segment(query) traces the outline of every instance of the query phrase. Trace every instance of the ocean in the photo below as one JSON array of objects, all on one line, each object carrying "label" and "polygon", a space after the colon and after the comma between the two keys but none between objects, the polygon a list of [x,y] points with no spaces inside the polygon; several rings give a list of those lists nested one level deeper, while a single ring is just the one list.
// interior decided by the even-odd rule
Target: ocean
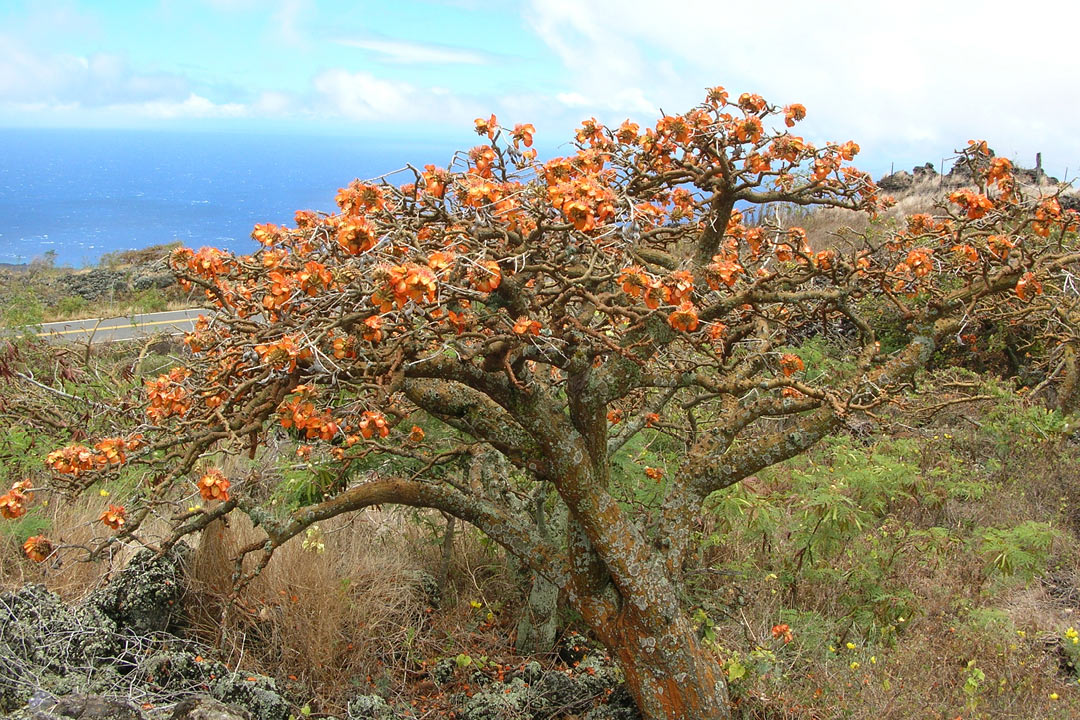
[{"label": "ocean", "polygon": [[[78,267],[96,263],[105,253],[177,241],[194,248],[210,245],[246,253],[257,246],[249,235],[256,222],[291,223],[295,209],[333,210],[335,191],[355,178],[367,179],[402,167],[408,162],[420,168],[426,163],[448,164],[454,148],[356,137],[338,137],[108,130],[0,129],[0,263],[26,263],[53,250],[57,264]],[[402,175],[392,178],[403,183],[411,176]]]}]

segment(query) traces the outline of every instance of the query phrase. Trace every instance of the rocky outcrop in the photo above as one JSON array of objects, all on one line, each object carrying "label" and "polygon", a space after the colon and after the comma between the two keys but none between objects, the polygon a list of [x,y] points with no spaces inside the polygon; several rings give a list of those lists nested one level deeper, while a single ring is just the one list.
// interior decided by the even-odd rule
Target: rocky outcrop
[{"label": "rocky outcrop", "polygon": [[125,275],[119,272],[103,269],[96,269],[83,273],[73,273],[62,278],[68,292],[89,301],[112,298],[130,291]]},{"label": "rocky outcrop", "polygon": [[[290,708],[270,677],[233,671],[221,663],[203,658],[210,651],[175,634],[182,588],[184,550],[161,557],[144,550],[105,587],[89,595],[82,603],[68,608],[59,597],[38,585],[29,585],[13,593],[0,594],[0,714],[12,713],[6,717],[45,720],[66,717],[148,720],[161,717],[239,718],[241,710],[260,720],[287,720]],[[198,714],[167,716],[148,714],[153,708],[180,706],[195,695],[211,697],[217,704],[197,703]],[[219,705],[240,708],[226,715]]]},{"label": "rocky outcrop", "polygon": [[149,550],[143,550],[136,554],[122,572],[101,588],[90,594],[82,605],[95,608],[104,614],[118,626],[138,634],[174,631],[181,629],[177,626],[183,592],[183,567],[190,553],[187,545],[178,545],[176,551],[161,557]]},{"label": "rocky outcrop", "polygon": [[[967,164],[957,163],[942,177],[931,162],[916,167],[910,172],[902,170],[883,176],[877,183],[880,188],[886,192],[902,195],[920,186],[932,184],[954,187],[973,185],[973,176],[971,168]],[[1048,175],[1040,168],[1032,169],[1014,167],[1013,172],[1021,184],[1028,185],[1056,186],[1060,184],[1057,178]],[[1070,202],[1079,200],[1075,194],[1062,195]]]},{"label": "rocky outcrop", "polygon": [[[212,659],[210,649],[184,638],[180,612],[187,546],[161,557],[148,550],[139,553],[103,587],[71,607],[41,585],[28,585],[15,592],[0,594],[0,718],[24,720],[285,720],[295,713],[270,677],[234,670]],[[558,646],[558,668],[545,668],[533,661],[512,672],[495,673],[446,658],[433,666],[427,680],[450,694],[467,682],[472,691],[450,695],[456,717],[468,720],[549,720],[573,715],[587,720],[639,720],[639,716],[612,661],[580,635],[570,634]],[[408,705],[392,705],[379,695],[355,695],[348,703],[346,720],[416,720]]]},{"label": "rocky outcrop", "polygon": [[544,671],[538,663],[530,663],[520,672],[506,676],[501,682],[478,676],[476,681],[485,680],[481,691],[473,693],[471,697],[459,698],[461,709],[458,715],[466,720],[509,720],[513,718],[540,720],[571,715],[590,720],[639,720],[640,716],[628,694],[622,686],[620,676],[611,661],[600,653],[589,653],[571,669]]}]

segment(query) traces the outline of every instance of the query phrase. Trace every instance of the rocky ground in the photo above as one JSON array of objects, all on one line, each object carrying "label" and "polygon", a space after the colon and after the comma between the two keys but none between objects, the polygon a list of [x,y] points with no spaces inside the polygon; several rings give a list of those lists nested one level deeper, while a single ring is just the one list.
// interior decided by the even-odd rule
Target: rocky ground
[{"label": "rocky ground", "polygon": [[[0,594],[0,716],[14,720],[59,720],[66,717],[87,720],[285,720],[305,714],[280,692],[273,679],[212,660],[213,651],[185,637],[181,609],[184,593],[183,566],[186,550],[160,558],[146,549],[106,585],[71,607],[39,585],[28,585],[15,592]],[[639,717],[612,664],[603,654],[591,651],[582,637],[570,637],[561,645],[565,670],[544,670],[538,662],[528,663],[518,671],[495,677],[477,668],[462,682],[465,669],[451,657],[435,663],[424,682],[444,691],[456,717],[466,720],[544,720],[570,716],[596,720],[634,720]],[[392,705],[379,695],[357,695],[349,701],[348,720],[394,720],[418,717],[410,707]]]},{"label": "rocky ground", "polygon": [[0,265],[0,306],[21,308],[12,318],[0,312],[1,324],[14,325],[61,319],[74,319],[129,310],[135,312],[150,312],[164,309],[169,302],[183,302],[187,295],[180,288],[165,262],[173,246],[156,246],[138,251],[129,251],[105,257],[98,266],[76,269],[54,266],[49,258],[39,258],[26,265]]},{"label": "rocky ground", "polygon": [[[926,163],[909,171],[901,170],[884,176],[877,182],[881,189],[898,197],[927,188],[947,187],[956,188],[973,185],[971,170],[963,165],[954,165],[950,171],[943,175],[938,172],[932,163]],[[1045,191],[1059,185],[1060,181],[1056,178],[1048,175],[1040,168],[1031,169],[1018,167],[1013,170],[1022,185],[1042,187]],[[1061,194],[1059,201],[1064,209],[1080,209],[1080,195],[1074,189],[1068,189]]]}]

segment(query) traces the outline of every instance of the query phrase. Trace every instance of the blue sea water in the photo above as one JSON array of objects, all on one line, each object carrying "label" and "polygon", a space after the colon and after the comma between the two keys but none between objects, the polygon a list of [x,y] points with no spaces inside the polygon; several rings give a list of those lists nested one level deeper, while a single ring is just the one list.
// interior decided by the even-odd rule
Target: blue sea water
[{"label": "blue sea water", "polygon": [[[418,167],[431,162],[447,165],[453,149],[364,138],[102,130],[0,129],[0,263],[24,263],[53,250],[58,264],[76,267],[95,263],[104,253],[179,240],[191,247],[212,245],[246,253],[256,247],[249,234],[257,222],[291,223],[295,209],[332,210],[335,191],[355,178],[370,178],[401,168],[408,162]],[[398,175],[391,179],[406,183],[412,175]]]}]

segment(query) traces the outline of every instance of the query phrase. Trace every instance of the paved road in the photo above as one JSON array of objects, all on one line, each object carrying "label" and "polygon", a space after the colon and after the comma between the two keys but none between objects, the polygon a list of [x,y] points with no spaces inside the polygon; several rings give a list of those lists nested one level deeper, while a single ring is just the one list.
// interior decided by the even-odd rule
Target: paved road
[{"label": "paved road", "polygon": [[201,314],[209,314],[206,310],[192,309],[145,314],[126,317],[103,319],[75,320],[42,324],[41,335],[55,342],[84,342],[92,338],[93,342],[110,342],[136,339],[159,333],[178,334],[192,330],[196,319]]}]

